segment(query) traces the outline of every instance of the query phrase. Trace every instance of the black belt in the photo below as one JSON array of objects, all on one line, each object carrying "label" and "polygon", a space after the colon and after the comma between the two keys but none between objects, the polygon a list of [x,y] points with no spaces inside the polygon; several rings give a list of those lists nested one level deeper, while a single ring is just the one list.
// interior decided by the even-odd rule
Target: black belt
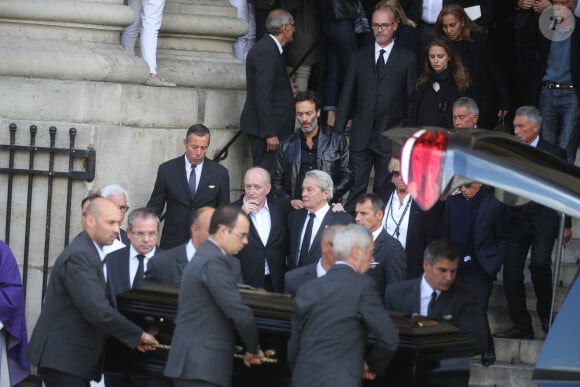
[{"label": "black belt", "polygon": [[576,87],[572,84],[562,83],[551,82],[549,81],[546,81],[542,82],[542,85],[550,89],[573,89]]}]

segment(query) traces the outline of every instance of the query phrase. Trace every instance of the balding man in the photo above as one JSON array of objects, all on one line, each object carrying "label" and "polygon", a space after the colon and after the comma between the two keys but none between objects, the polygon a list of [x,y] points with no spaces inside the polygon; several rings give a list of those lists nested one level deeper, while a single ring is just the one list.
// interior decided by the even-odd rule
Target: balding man
[{"label": "balding man", "polygon": [[184,244],[155,255],[148,263],[144,279],[144,285],[155,284],[180,284],[183,271],[188,262],[190,262],[199,247],[207,238],[209,234],[209,227],[211,218],[214,212],[214,208],[210,207],[201,207],[194,213],[190,227],[191,239]]},{"label": "balding man", "polygon": [[157,343],[155,338],[127,319],[116,310],[116,302],[112,287],[108,286],[102,269],[103,247],[112,243],[118,233],[120,216],[118,206],[103,198],[95,198],[88,207],[86,212],[85,229],[64,250],[56,260],[48,285],[42,311],[32,335],[28,351],[29,362],[38,367],[38,371],[46,387],[75,386],[88,387],[91,379],[100,378],[103,351],[108,335],[113,336],[129,347],[136,347],[141,351],[152,350]]}]

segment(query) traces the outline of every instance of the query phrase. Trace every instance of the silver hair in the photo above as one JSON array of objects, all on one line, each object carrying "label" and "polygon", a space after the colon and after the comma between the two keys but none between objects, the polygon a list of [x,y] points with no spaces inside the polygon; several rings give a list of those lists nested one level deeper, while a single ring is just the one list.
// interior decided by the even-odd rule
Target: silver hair
[{"label": "silver hair", "polygon": [[246,171],[245,176],[247,176],[250,172],[257,171],[261,172],[265,177],[266,183],[267,184],[271,184],[271,176],[269,171],[264,168],[260,167],[252,167]]},{"label": "silver hair", "polygon": [[323,171],[319,170],[312,170],[305,173],[305,178],[311,178],[317,180],[319,187],[322,192],[329,191],[328,201],[332,200],[334,187],[332,178],[329,174]]},{"label": "silver hair", "polygon": [[121,186],[117,184],[110,184],[101,189],[100,194],[102,197],[106,197],[110,195],[124,195],[127,202],[129,202],[129,196],[126,190]]},{"label": "silver hair", "polygon": [[366,251],[372,241],[372,235],[370,231],[363,226],[355,224],[350,224],[340,228],[336,234],[333,241],[334,249],[338,261],[343,261],[349,257],[353,247],[358,246],[364,251]]},{"label": "silver hair", "polygon": [[149,218],[153,218],[156,222],[158,228],[159,226],[159,219],[155,212],[147,208],[143,207],[134,210],[129,213],[127,222],[128,224],[128,228],[131,229],[133,228],[135,220],[139,218],[145,219]]},{"label": "silver hair", "polygon": [[286,11],[282,10],[275,10],[270,12],[266,19],[265,23],[266,33],[274,35],[279,35],[281,32],[281,27],[284,25],[288,25],[292,24],[292,17],[290,13]]},{"label": "silver hair", "polygon": [[453,108],[467,107],[468,110],[471,116],[479,116],[479,108],[475,100],[469,97],[459,97],[454,103]]},{"label": "silver hair", "polygon": [[516,116],[526,116],[528,120],[529,123],[533,125],[536,124],[540,125],[541,123],[541,114],[539,110],[535,107],[533,106],[521,106],[516,110],[515,115]]}]

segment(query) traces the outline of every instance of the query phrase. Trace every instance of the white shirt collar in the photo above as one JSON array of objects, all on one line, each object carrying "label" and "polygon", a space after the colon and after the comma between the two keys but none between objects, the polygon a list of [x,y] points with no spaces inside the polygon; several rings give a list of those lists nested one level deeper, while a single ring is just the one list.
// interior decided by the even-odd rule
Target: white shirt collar
[{"label": "white shirt collar", "polygon": [[323,277],[327,273],[323,266],[322,265],[322,258],[320,258],[317,263],[316,266],[316,274],[317,278]]},{"label": "white shirt collar", "polygon": [[[325,205],[315,212],[314,213],[316,218],[322,220],[326,214],[329,211],[330,207],[330,206],[327,202]],[[310,212],[311,211],[307,212],[310,213]]]},{"label": "white shirt collar", "polygon": [[185,247],[186,249],[186,255],[188,262],[192,259],[196,252],[196,249],[191,238],[189,240]]},{"label": "white shirt collar", "polygon": [[279,41],[271,34],[268,34],[274,41],[276,44],[281,55],[283,52],[283,48]]},{"label": "white shirt collar", "polygon": [[373,232],[372,233],[373,241],[375,241],[378,237],[380,233],[381,233],[383,229],[382,224],[381,225],[378,229]]},{"label": "white shirt collar", "polygon": [[384,47],[379,46],[379,45],[375,40],[375,46],[374,44],[375,50],[375,64],[378,59],[380,54],[380,50],[385,50],[384,58],[386,64],[393,47],[395,42],[394,43],[394,39],[391,43]]},{"label": "white shirt collar", "polygon": [[535,139],[534,139],[530,145],[535,148],[536,148],[539,142],[540,137],[538,134]]},{"label": "white shirt collar", "polygon": [[[140,253],[135,249],[133,245],[130,245],[130,249],[129,256],[131,258],[136,258]],[[151,258],[155,253],[156,249],[155,246],[151,251],[145,254],[143,254],[147,260],[148,259]]]}]

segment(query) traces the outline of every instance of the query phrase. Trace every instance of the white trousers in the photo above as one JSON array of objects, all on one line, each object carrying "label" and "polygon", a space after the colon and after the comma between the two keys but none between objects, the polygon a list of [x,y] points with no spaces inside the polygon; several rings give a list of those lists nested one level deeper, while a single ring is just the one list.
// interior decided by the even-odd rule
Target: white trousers
[{"label": "white trousers", "polygon": [[240,59],[245,59],[249,51],[254,44],[256,39],[256,26],[253,6],[246,0],[229,0],[231,5],[237,8],[237,18],[244,20],[248,23],[248,33],[240,38],[234,43],[233,50],[236,57]]},{"label": "white trousers", "polygon": [[151,74],[157,74],[157,64],[156,60],[158,33],[161,26],[165,0],[128,0],[128,5],[135,13],[135,19],[133,23],[124,30],[121,36],[121,44],[124,49],[129,50],[134,50],[135,45],[138,35],[140,35],[140,41],[141,55],[149,67]]}]

